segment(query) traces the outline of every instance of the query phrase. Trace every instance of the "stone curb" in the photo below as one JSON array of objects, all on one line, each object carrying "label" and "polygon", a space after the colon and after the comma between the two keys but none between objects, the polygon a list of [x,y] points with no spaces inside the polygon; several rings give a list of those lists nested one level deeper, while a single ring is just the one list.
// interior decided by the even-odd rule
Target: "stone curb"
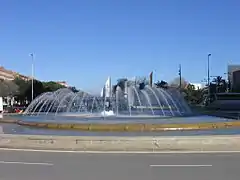
[{"label": "stone curb", "polygon": [[209,123],[199,123],[177,124],[148,124],[132,123],[126,124],[122,123],[116,124],[105,124],[77,123],[73,124],[65,123],[54,123],[48,122],[50,123],[38,122],[27,122],[9,118],[10,119],[2,119],[1,118],[0,123],[15,123],[19,125],[38,128],[43,128],[65,130],[89,131],[102,132],[152,132],[173,131],[188,131],[201,130],[220,129],[235,128],[239,128],[240,126],[240,121],[235,121],[237,120],[223,122]]},{"label": "stone curb", "polygon": [[156,152],[167,151],[240,151],[240,135],[230,136],[196,136],[174,137],[108,137],[94,137],[62,136],[50,136],[28,135],[18,135],[4,134],[0,136],[0,148],[29,149],[60,150],[83,151],[146,151],[152,151]]},{"label": "stone curb", "polygon": [[31,122],[17,121],[17,124],[24,126],[40,128],[58,129],[69,130],[87,131],[106,132],[151,132],[172,131],[203,130],[216,129],[220,129],[233,128],[240,127],[240,121],[228,121],[224,122],[208,123],[199,123],[177,124],[148,124],[132,123],[126,124],[122,123],[116,124],[104,124],[78,123],[73,124],[67,123],[54,123],[48,122],[50,123],[38,122]]},{"label": "stone curb", "polygon": [[19,121],[15,119],[10,119],[9,117],[8,119],[2,118],[4,119],[0,119],[0,123],[17,123]]}]

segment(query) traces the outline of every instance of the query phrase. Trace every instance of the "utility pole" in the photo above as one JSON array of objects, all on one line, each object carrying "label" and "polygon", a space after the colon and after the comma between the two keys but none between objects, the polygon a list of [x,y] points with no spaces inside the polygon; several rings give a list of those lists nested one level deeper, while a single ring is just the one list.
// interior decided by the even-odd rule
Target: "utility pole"
[{"label": "utility pole", "polygon": [[182,85],[182,75],[181,64],[179,64],[179,74],[178,72],[179,76],[179,87],[181,91]]},{"label": "utility pole", "polygon": [[30,54],[31,58],[31,70],[32,72],[31,77],[32,75],[31,79],[32,83],[31,81],[32,88],[31,91],[32,89],[32,102],[34,98],[34,54],[32,53]]}]

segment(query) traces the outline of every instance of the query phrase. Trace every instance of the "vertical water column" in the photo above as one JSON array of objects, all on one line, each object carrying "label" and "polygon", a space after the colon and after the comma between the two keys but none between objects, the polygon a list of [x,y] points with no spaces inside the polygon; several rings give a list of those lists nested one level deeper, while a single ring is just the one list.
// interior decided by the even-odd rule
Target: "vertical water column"
[{"label": "vertical water column", "polygon": [[121,88],[118,86],[117,85],[116,92],[116,104],[115,102],[116,106],[116,114],[118,117],[119,113],[119,104],[120,98],[119,100],[119,95],[121,92]]}]

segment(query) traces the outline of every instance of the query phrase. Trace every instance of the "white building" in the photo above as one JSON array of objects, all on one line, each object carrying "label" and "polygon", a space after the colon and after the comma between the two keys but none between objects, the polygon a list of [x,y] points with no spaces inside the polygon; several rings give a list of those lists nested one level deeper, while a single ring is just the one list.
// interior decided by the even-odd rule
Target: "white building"
[{"label": "white building", "polygon": [[65,87],[69,87],[69,86],[66,81],[59,81],[55,82]]}]

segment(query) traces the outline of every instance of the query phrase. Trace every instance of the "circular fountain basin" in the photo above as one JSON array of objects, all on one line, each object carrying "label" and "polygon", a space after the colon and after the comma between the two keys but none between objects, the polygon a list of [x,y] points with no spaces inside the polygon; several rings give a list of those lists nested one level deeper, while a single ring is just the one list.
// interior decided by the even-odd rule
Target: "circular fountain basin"
[{"label": "circular fountain basin", "polygon": [[151,132],[108,132],[110,131],[105,132],[83,131],[76,131],[68,130],[50,129],[38,128],[26,126],[22,126],[15,124],[0,124],[3,130],[4,135],[5,134],[14,134],[35,135],[41,135],[56,136],[54,135],[61,136],[191,136],[212,135],[231,135],[240,134],[240,128],[220,129],[196,130],[194,131],[173,131]]},{"label": "circular fountain basin", "polygon": [[148,115],[142,116],[143,115],[129,116],[122,115],[118,116],[108,116],[104,117],[98,114],[87,114],[67,113],[63,113],[56,116],[53,114],[48,114],[48,116],[43,115],[33,116],[28,116],[22,115],[16,116],[14,117],[25,122],[37,122],[42,123],[40,122],[47,123],[45,122],[66,123],[77,123],[82,124],[87,123],[108,124],[110,123],[113,124],[131,123],[132,124],[136,123],[149,124],[178,124],[199,123],[206,123],[213,122],[211,123],[222,122],[226,122],[230,120],[228,119],[222,118],[204,115],[198,116],[173,117],[163,116],[152,116]]},{"label": "circular fountain basin", "polygon": [[67,89],[61,89],[55,92],[49,92],[41,95],[31,102],[25,112],[25,116],[17,117],[21,120],[16,123],[23,126],[51,129],[66,130],[91,131],[96,131],[101,132],[105,131],[126,132],[134,131],[143,132],[149,131],[153,132],[158,131],[176,131],[193,130],[220,129],[236,127],[240,127],[240,121],[230,121],[225,119],[206,116],[194,116],[181,94],[175,90],[156,88],[147,86],[143,89],[131,85],[126,87],[127,91],[124,91],[118,86],[114,97],[96,97],[83,92],[78,93],[74,93]]},{"label": "circular fountain basin", "polygon": [[178,131],[201,130],[218,129],[235,128],[240,127],[240,121],[214,117],[208,116],[185,117],[173,118],[168,118],[164,117],[160,118],[142,118],[144,117],[139,118],[133,117],[135,118],[117,117],[109,116],[104,118],[94,117],[89,118],[81,117],[73,117],[71,118],[63,116],[59,116],[59,118],[53,119],[42,119],[41,116],[33,117],[26,116],[22,116],[17,118],[21,121],[18,121],[17,123],[24,126],[49,129],[70,130],[86,131],[90,131],[123,132],[145,132]]}]

